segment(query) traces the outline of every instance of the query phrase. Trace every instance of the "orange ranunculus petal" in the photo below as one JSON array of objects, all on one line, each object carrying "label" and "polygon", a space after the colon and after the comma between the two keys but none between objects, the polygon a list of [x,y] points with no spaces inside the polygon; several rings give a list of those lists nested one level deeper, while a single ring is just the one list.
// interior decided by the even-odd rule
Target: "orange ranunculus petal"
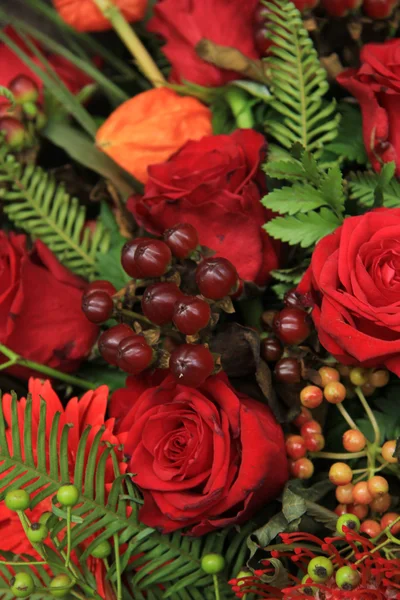
[{"label": "orange ranunculus petal", "polygon": [[[53,0],[54,6],[65,22],[74,28],[79,31],[99,31],[111,29],[112,27],[108,19],[105,18],[99,9],[92,0]],[[120,9],[127,21],[134,22],[141,20],[144,16],[147,5],[147,0],[112,0],[115,5]]]},{"label": "orange ranunculus petal", "polygon": [[193,97],[183,97],[166,88],[159,88],[144,92],[127,101],[115,110],[97,132],[96,140],[98,147],[108,155],[118,164],[125,169],[143,183],[147,181],[147,166],[165,161],[189,140],[198,140],[212,133],[211,116],[210,110]]}]

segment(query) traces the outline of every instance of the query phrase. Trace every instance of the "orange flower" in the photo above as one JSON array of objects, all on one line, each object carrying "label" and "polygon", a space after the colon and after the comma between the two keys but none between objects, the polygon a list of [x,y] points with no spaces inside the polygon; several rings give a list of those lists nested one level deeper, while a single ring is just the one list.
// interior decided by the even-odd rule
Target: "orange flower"
[{"label": "orange flower", "polygon": [[212,133],[211,116],[210,110],[193,97],[183,97],[166,88],[157,88],[142,93],[127,101],[115,110],[97,132],[96,140],[98,147],[112,158],[118,164],[143,183],[147,181],[147,168],[151,165],[164,162],[184,145],[188,140],[198,140]]},{"label": "orange flower", "polygon": [[[109,20],[105,18],[95,4],[93,0],[53,0],[53,4],[65,22],[74,28],[79,31],[100,31],[112,28]],[[138,21],[142,19],[145,13],[147,6],[147,0],[113,0],[113,3],[120,9],[127,21],[132,22]]]}]

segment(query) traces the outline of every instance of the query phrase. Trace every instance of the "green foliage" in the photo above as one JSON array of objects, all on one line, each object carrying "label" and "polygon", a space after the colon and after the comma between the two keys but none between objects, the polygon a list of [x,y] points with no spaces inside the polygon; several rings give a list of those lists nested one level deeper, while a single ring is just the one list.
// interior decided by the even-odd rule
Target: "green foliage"
[{"label": "green foliage", "polygon": [[[43,588],[49,585],[51,577],[43,565],[36,565],[34,571],[31,566],[19,566],[12,569],[11,566],[0,564],[0,600],[15,600],[15,596],[10,590],[9,582],[13,576],[13,570],[30,574],[33,577],[36,588]],[[4,552],[0,551],[1,560],[8,561],[11,563],[14,561],[31,561],[35,559],[28,555],[20,555],[16,556],[9,552]],[[29,600],[49,600],[53,598],[47,590],[39,589],[29,596]],[[64,600],[72,600],[72,596],[68,593]]]},{"label": "green foliage", "polygon": [[320,239],[335,230],[341,223],[343,218],[345,198],[343,190],[343,180],[341,172],[337,165],[325,170],[319,166],[312,154],[295,144],[292,151],[292,156],[267,162],[265,166],[265,170],[270,178],[290,182],[291,186],[285,185],[270,192],[262,201],[264,206],[283,216],[275,218],[265,225],[266,231],[273,237],[293,245],[299,244],[303,248],[311,247]]},{"label": "green foliage", "polygon": [[7,88],[3,86],[0,86],[0,97],[5,98],[9,101],[12,108],[15,108],[16,104],[16,101],[14,96],[12,92]]},{"label": "green foliage", "polygon": [[305,259],[295,266],[290,268],[273,270],[271,274],[279,283],[271,286],[278,298],[283,299],[284,296],[288,291],[297,286],[305,272],[309,264],[309,260]]},{"label": "green foliage", "polygon": [[110,232],[111,239],[109,252],[98,255],[97,266],[100,278],[108,280],[118,289],[124,287],[131,279],[126,273],[122,267],[121,262],[121,251],[123,246],[127,240],[121,235],[112,212],[107,204],[103,203],[101,207],[100,218],[100,222],[106,230]]},{"label": "green foliage", "polygon": [[350,198],[356,201],[363,208],[370,208],[376,206],[383,206],[391,208],[396,208],[400,207],[400,183],[394,176],[395,167],[394,163],[388,163],[384,165],[380,174],[369,172],[361,172],[351,173],[349,185],[350,191]]},{"label": "green foliage", "polygon": [[339,111],[341,115],[338,134],[334,141],[325,146],[324,151],[323,160],[325,157],[325,151],[332,153],[339,159],[357,163],[364,166],[368,161],[368,159],[363,139],[362,128],[362,116],[358,107],[343,102],[339,107]]},{"label": "green foliage", "polygon": [[12,156],[7,154],[7,148],[3,145],[0,149],[0,198],[4,207],[4,211],[15,226],[40,239],[54,252],[62,263],[77,274],[90,278],[95,276],[97,265],[97,255],[108,252],[110,239],[109,233],[99,221],[93,233],[85,227],[86,211],[84,207],[80,206],[77,198],[71,198],[61,184],[57,184],[54,178],[38,167],[31,165],[23,166]]},{"label": "green foliage", "polygon": [[308,150],[318,156],[322,154],[323,145],[335,139],[337,135],[340,115],[336,114],[335,101],[329,102],[323,98],[329,88],[325,71],[320,65],[318,55],[308,34],[303,25],[301,14],[292,3],[286,0],[263,1],[269,10],[268,19],[266,25],[272,45],[269,50],[269,55],[265,60],[267,75],[270,82],[270,91],[272,95],[268,103],[272,110],[266,124],[267,132],[286,148],[290,148],[295,142],[299,142]]},{"label": "green foliage", "polygon": [[[102,428],[89,443],[90,426],[81,433],[73,468],[71,462],[70,424],[61,427],[59,413],[51,420],[50,431],[46,431],[47,404],[42,400],[39,420],[32,423],[32,400],[28,398],[25,410],[18,412],[18,401],[13,394],[10,408],[11,424],[8,429],[0,400],[0,502],[4,501],[6,492],[23,486],[30,495],[32,509],[42,501],[51,500],[53,515],[48,522],[51,539],[57,554],[47,546],[46,554],[47,562],[54,573],[61,572],[63,563],[59,556],[67,548],[66,512],[54,502],[54,497],[61,484],[70,481],[80,490],[79,500],[72,513],[71,548],[80,553],[80,564],[85,576],[86,586],[96,586],[91,574],[85,572],[85,561],[96,545],[107,539],[118,540],[124,588],[130,598],[170,598],[174,600],[201,600],[213,597],[213,578],[201,569],[201,557],[208,553],[222,553],[227,563],[226,574],[228,578],[237,573],[244,564],[247,552],[246,539],[251,527],[251,522],[239,533],[228,529],[198,538],[183,536],[180,531],[165,536],[140,522],[138,512],[142,501],[134,485],[130,474],[120,475],[116,451],[112,446],[101,441]],[[107,496],[105,491],[106,471],[109,467],[108,458],[114,464],[115,478]],[[230,587],[221,579],[221,598],[233,600],[234,596]],[[117,580],[116,565],[111,563],[108,577],[114,584]],[[98,459],[101,447],[103,452]]]}]

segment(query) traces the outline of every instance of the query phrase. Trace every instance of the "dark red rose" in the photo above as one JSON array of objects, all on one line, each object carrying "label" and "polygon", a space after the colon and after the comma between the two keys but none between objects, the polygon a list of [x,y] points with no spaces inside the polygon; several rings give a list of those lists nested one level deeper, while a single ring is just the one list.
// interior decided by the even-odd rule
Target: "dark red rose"
[{"label": "dark red rose", "polygon": [[347,218],[342,226],[319,242],[314,250],[311,265],[298,287],[299,292],[311,294],[314,304],[312,315],[321,344],[343,364],[361,364],[367,367],[384,366],[400,376],[400,209],[381,208],[360,216]]},{"label": "dark red rose", "polygon": [[[0,232],[0,342],[26,358],[66,372],[75,370],[87,355],[96,339],[98,328],[87,320],[81,309],[81,300],[85,282],[63,267],[51,251],[41,241],[36,241],[32,249],[28,252],[26,235],[7,234]],[[20,376],[28,376],[28,372],[19,368],[13,371]]]},{"label": "dark red rose", "polygon": [[336,80],[356,97],[360,104],[363,118],[363,134],[365,147],[369,158],[375,170],[380,171],[382,163],[395,161],[397,167],[396,172],[400,176],[400,39],[394,39],[381,44],[366,44],[361,51],[361,67],[357,69],[349,69],[340,74]]},{"label": "dark red rose", "polygon": [[220,69],[200,59],[195,50],[196,44],[205,38],[217,44],[235,48],[251,59],[259,59],[259,54],[256,49],[255,42],[254,22],[255,12],[260,0],[163,0],[157,3],[154,10],[154,15],[147,25],[149,31],[160,34],[167,42],[163,47],[163,51],[172,65],[171,79],[176,82],[189,81],[205,86],[221,86],[234,79],[238,79],[238,74],[233,71]]},{"label": "dark red rose", "polygon": [[[0,62],[1,66],[0,75],[0,86],[7,87],[12,80],[19,75],[23,75],[28,76],[37,83],[40,89],[43,87],[41,80],[6,44],[0,42]],[[83,87],[92,81],[87,75],[78,69],[71,63],[61,56],[47,53],[36,43],[37,46],[45,56],[50,65],[72,93],[76,94]],[[40,61],[24,43],[15,31],[10,27],[6,27],[5,32],[31,59],[36,65],[42,67]]]},{"label": "dark red rose", "polygon": [[229,259],[235,266],[241,278],[261,285],[265,283],[271,270],[278,267],[277,246],[262,228],[270,216],[259,200],[265,193],[265,177],[259,168],[265,157],[266,141],[262,135],[252,130],[237,130],[230,135],[207,136],[198,141],[190,141],[168,161],[148,168],[149,177],[143,197],[135,196],[129,200],[128,205],[139,224],[152,233],[159,234],[181,222],[188,222],[197,229],[201,244],[215,250],[217,255]]},{"label": "dark red rose", "polygon": [[139,378],[128,378],[127,387],[114,393],[111,403],[111,416],[122,417],[118,425],[118,435],[124,444],[124,451],[130,458],[129,467],[144,495],[144,505],[140,512],[140,518],[146,525],[157,528],[166,533],[189,526],[191,535],[200,535],[221,527],[246,522],[256,510],[278,495],[288,478],[288,469],[282,430],[267,406],[236,392],[230,385],[224,374],[209,378],[198,390],[178,384],[169,376],[159,386],[149,387],[149,381]]}]

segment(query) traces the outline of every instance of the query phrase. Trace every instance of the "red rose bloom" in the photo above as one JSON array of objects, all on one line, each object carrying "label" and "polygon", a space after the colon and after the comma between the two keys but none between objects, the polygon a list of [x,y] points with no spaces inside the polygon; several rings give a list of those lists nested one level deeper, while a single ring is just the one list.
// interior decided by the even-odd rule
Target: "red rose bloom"
[{"label": "red rose bloom", "polygon": [[[81,298],[86,283],[61,265],[52,252],[40,240],[34,243],[32,250],[28,251],[26,235],[7,234],[0,232],[0,342],[25,358],[65,371],[74,371],[88,354],[97,336],[98,328],[87,320],[81,309]],[[15,373],[21,376],[28,375],[26,369],[14,368]]]},{"label": "red rose bloom", "polygon": [[310,293],[314,301],[312,315],[322,345],[343,364],[361,364],[367,367],[384,366],[400,376],[400,209],[389,209],[383,208],[355,217],[347,218],[342,226],[319,242],[314,250],[311,265],[297,288],[302,293]]},{"label": "red rose bloom", "polygon": [[213,249],[218,255],[228,259],[233,263],[243,279],[262,285],[266,282],[269,272],[278,266],[277,246],[262,228],[268,219],[269,213],[259,202],[265,191],[265,177],[259,168],[265,157],[266,141],[262,135],[252,130],[237,130],[230,135],[207,136],[198,141],[190,141],[167,162],[148,167],[149,177],[143,197],[132,197],[127,204],[138,223],[151,233],[158,234],[180,222],[188,222],[197,229],[201,244]]},{"label": "red rose bloom", "polygon": [[124,451],[130,457],[129,470],[135,474],[134,480],[144,493],[144,504],[139,517],[146,525],[157,528],[166,533],[188,526],[192,535],[201,535],[218,528],[247,521],[258,508],[277,496],[288,478],[288,471],[282,430],[267,406],[238,393],[232,389],[223,374],[209,378],[198,390],[178,384],[169,376],[157,387],[150,387],[143,378],[128,378],[127,387],[114,393],[111,405],[111,415],[122,418],[118,426],[118,434],[124,445]]},{"label": "red rose bloom", "polygon": [[382,163],[395,161],[398,175],[400,174],[400,39],[394,39],[381,44],[366,44],[361,51],[361,67],[357,69],[349,69],[340,74],[336,80],[356,97],[360,104],[363,118],[363,130],[364,142],[368,156],[375,170],[379,171]]},{"label": "red rose bloom", "polygon": [[234,79],[238,79],[238,74],[233,71],[220,69],[200,59],[195,50],[196,44],[204,38],[221,45],[235,48],[251,59],[258,59],[259,55],[255,47],[254,34],[254,13],[259,4],[258,0],[184,0],[162,0],[155,5],[154,16],[147,25],[147,29],[152,32],[161,34],[167,42],[162,49],[172,65],[171,80],[178,82],[186,80],[205,86],[221,86]]},{"label": "red rose bloom", "polygon": [[[1,66],[0,75],[0,86],[7,87],[12,80],[19,75],[24,75],[29,77],[36,82],[40,89],[43,87],[42,81],[6,44],[0,42],[0,62]],[[76,94],[86,85],[92,81],[87,75],[78,69],[71,63],[62,56],[46,53],[36,42],[36,45],[41,51],[45,55],[46,59],[59,77],[69,89],[72,93]],[[43,68],[39,60],[24,43],[11,27],[6,27],[5,32],[31,59],[36,65]]]}]

